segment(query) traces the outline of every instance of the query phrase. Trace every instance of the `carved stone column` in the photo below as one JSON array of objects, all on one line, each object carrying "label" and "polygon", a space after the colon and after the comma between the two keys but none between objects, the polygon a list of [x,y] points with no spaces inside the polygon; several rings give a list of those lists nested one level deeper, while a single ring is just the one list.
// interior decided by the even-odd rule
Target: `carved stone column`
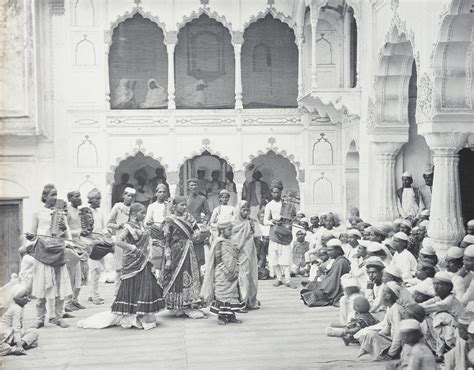
[{"label": "carved stone column", "polygon": [[235,64],[235,109],[243,109],[243,105],[242,98],[243,100],[242,92],[243,94],[242,82],[241,59],[241,50],[243,42],[243,33],[239,31],[233,32],[233,41]]},{"label": "carved stone column", "polygon": [[343,37],[344,43],[344,55],[343,62],[344,60],[343,77],[343,88],[351,88],[351,57],[350,59],[351,53],[351,16],[350,12],[346,10],[343,27],[344,27],[344,33]]},{"label": "carved stone column", "polygon": [[242,201],[242,194],[245,181],[245,172],[241,170],[239,170],[234,172],[234,181],[236,185],[237,197],[237,201],[238,203],[241,199]]},{"label": "carved stone column", "polygon": [[376,172],[373,177],[374,183],[373,191],[375,199],[375,208],[374,219],[378,222],[391,222],[398,217],[396,194],[395,170],[396,156],[403,143],[399,142],[373,142],[377,152],[376,163]]},{"label": "carved stone column", "polygon": [[[304,40],[303,27],[298,27],[297,43],[298,51],[298,102],[303,96],[303,83],[304,63],[303,56]],[[300,106],[300,103],[297,104]]]},{"label": "carved stone column", "polygon": [[167,50],[168,60],[168,109],[176,109],[175,96],[175,72],[174,57],[175,47],[177,43],[177,31],[171,31],[166,33],[165,41]]},{"label": "carved stone column", "polygon": [[111,98],[110,95],[110,87],[109,66],[109,55],[110,45],[106,43],[105,48],[105,61],[104,65],[105,77],[105,98],[106,108],[107,110],[111,108],[110,103]]},{"label": "carved stone column", "polygon": [[177,188],[179,180],[179,177],[178,172],[174,171],[167,173],[167,181],[169,185],[169,187],[170,197],[173,198],[177,195]]},{"label": "carved stone column", "polygon": [[465,231],[463,224],[461,205],[459,175],[458,169],[459,157],[458,152],[462,147],[468,137],[468,133],[451,132],[449,133],[425,133],[423,134],[430,148],[433,152],[434,174],[432,198],[430,213],[430,223],[428,229],[428,235],[437,251],[440,256],[443,256],[448,248],[457,244],[463,238]]},{"label": "carved stone column", "polygon": [[319,8],[315,9],[311,6],[311,89],[313,90],[317,88],[317,26],[319,14]]}]

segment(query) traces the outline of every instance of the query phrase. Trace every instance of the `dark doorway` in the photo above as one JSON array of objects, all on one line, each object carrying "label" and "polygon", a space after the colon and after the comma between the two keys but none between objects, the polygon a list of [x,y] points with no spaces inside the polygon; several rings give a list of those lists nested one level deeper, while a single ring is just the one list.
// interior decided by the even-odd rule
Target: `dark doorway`
[{"label": "dark doorway", "polygon": [[460,158],[459,165],[459,174],[461,197],[462,211],[462,215],[465,223],[474,218],[474,152],[468,148],[460,151],[459,154]]},{"label": "dark doorway", "polygon": [[20,242],[19,238],[21,234],[22,224],[21,214],[22,210],[22,200],[0,200],[0,286],[6,284],[10,279],[12,273],[19,273],[20,257],[18,250]]}]

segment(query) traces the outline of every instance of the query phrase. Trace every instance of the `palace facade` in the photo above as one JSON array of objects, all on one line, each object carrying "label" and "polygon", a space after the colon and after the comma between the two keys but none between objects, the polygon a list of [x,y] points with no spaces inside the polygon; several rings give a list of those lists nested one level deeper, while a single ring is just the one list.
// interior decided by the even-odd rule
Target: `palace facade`
[{"label": "palace facade", "polygon": [[[44,183],[54,183],[63,199],[70,190],[79,189],[86,204],[86,193],[95,186],[102,191],[105,209],[110,209],[113,187],[126,172],[134,185],[136,170],[143,170],[150,181],[159,167],[165,174],[173,194],[184,193],[186,180],[202,168],[209,180],[213,170],[219,170],[220,181],[226,182],[231,172],[239,195],[258,169],[266,182],[281,177],[287,191],[300,198],[301,208],[310,215],[333,210],[344,219],[352,207],[359,207],[362,218],[375,222],[397,219],[396,191],[401,185],[401,173],[412,172],[415,186],[423,185],[423,172],[434,165],[434,179],[429,234],[441,253],[463,237],[465,221],[474,217],[474,53],[472,39],[474,20],[474,0],[162,0],[19,0],[2,2],[0,72],[1,91],[0,122],[0,218],[6,233],[1,247],[8,261],[16,261],[16,238],[29,227],[31,212],[40,206],[40,195]],[[16,269],[9,264],[5,274]]]}]

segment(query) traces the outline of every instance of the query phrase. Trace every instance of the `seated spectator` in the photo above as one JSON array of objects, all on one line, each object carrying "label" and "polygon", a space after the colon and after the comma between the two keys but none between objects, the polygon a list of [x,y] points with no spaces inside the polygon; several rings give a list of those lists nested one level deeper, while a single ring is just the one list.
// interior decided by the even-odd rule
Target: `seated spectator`
[{"label": "seated spectator", "polygon": [[24,307],[29,301],[27,288],[21,284],[13,284],[10,288],[13,299],[6,310],[2,315],[0,319],[0,356],[13,355],[25,355],[27,349],[33,348],[37,346],[38,336],[38,330],[33,328],[25,330],[23,323]]},{"label": "seated spectator", "polygon": [[409,220],[405,219],[400,223],[399,230],[399,231],[405,233],[407,236],[411,234],[412,224]]},{"label": "seated spectator", "polygon": [[361,295],[360,288],[357,281],[347,275],[341,276],[341,283],[343,290],[343,295],[340,299],[339,304],[339,324],[331,324],[331,326],[338,327],[345,326],[350,320],[354,318],[355,313],[353,310],[353,301],[355,297]]},{"label": "seated spectator", "polygon": [[417,284],[424,283],[432,286],[432,279],[434,278],[436,271],[433,265],[426,261],[420,261],[417,265],[417,269],[415,274],[415,278],[407,280],[405,284],[411,287],[407,289],[412,293],[414,292],[414,286],[419,285]]},{"label": "seated spectator", "polygon": [[474,272],[474,244],[467,247],[464,251],[463,261],[464,267],[458,273],[463,279],[463,292],[460,302],[465,306],[474,301],[474,280],[473,276]]},{"label": "seated spectator", "polygon": [[408,236],[401,231],[393,236],[393,246],[396,251],[392,259],[391,264],[399,268],[402,272],[402,276],[403,280],[407,280],[413,278],[416,271],[417,266],[417,262],[414,256],[407,249]]},{"label": "seated spectator", "polygon": [[389,265],[391,263],[392,257],[392,256],[387,247],[378,242],[373,241],[371,242],[370,242],[367,248],[367,256],[369,257],[376,256],[380,258],[381,258],[385,265]]},{"label": "seated spectator", "polygon": [[314,281],[309,283],[300,293],[304,303],[310,307],[333,305],[338,304],[339,300],[342,295],[341,276],[347,274],[350,270],[350,265],[348,260],[344,257],[344,253],[341,246],[341,242],[337,239],[331,239],[327,244],[327,253],[330,259],[333,260],[328,272],[326,276],[320,281]]},{"label": "seated spectator", "polygon": [[421,261],[425,261],[429,262],[432,266],[437,266],[437,265],[439,261],[436,252],[432,246],[428,244],[425,243],[425,245],[420,251],[418,260]]},{"label": "seated spectator", "polygon": [[423,307],[418,304],[412,304],[407,306],[404,310],[402,314],[402,319],[413,319],[417,320],[420,324],[421,329],[425,340],[432,353],[435,354],[436,344],[436,338],[432,336],[432,330],[430,326],[430,322],[426,320],[426,313]]},{"label": "seated spectator", "polygon": [[387,231],[384,230],[383,226],[372,226],[370,232],[370,240],[374,242],[382,243],[387,237],[388,235]]},{"label": "seated spectator", "polygon": [[460,243],[459,245],[461,248],[465,248],[469,246],[470,245],[474,244],[474,235],[468,235],[470,234],[466,235]]},{"label": "seated spectator", "polygon": [[400,337],[399,324],[401,320],[402,308],[397,302],[399,298],[401,287],[396,283],[392,281],[387,283],[383,290],[382,303],[387,307],[387,311],[383,321],[378,324],[371,326],[361,330],[353,336],[360,342],[361,346],[358,356],[359,358],[366,354],[370,354],[374,361],[379,360],[389,360],[398,357],[401,350],[401,341]]},{"label": "seated spectator", "polygon": [[347,234],[348,236],[348,248],[346,252],[345,250],[345,256],[350,262],[352,258],[357,254],[359,245],[359,241],[362,237],[361,233],[356,229],[350,229]]},{"label": "seated spectator", "polygon": [[460,301],[465,291],[464,277],[460,275],[464,272],[463,265],[463,258],[464,250],[459,247],[451,247],[447,250],[445,259],[446,263],[446,269],[451,275],[453,286],[453,292],[455,297]]},{"label": "seated spectator", "polygon": [[401,339],[404,344],[402,349],[400,369],[432,370],[436,367],[435,359],[429,348],[425,343],[422,330],[419,322],[413,319],[401,320],[399,327]]},{"label": "seated spectator", "polygon": [[362,329],[371,326],[376,325],[379,321],[369,312],[370,306],[368,300],[364,297],[360,295],[356,295],[352,301],[352,309],[354,312],[354,317],[343,327],[339,328],[334,327],[330,327],[326,329],[326,335],[333,337],[341,337],[347,347],[351,343],[357,343],[357,341],[354,337],[354,333],[355,334]]},{"label": "seated spectator", "polygon": [[385,284],[392,281],[399,285],[400,289],[399,298],[397,302],[403,307],[405,307],[410,304],[414,303],[414,300],[411,294],[405,286],[403,282],[401,270],[397,267],[393,265],[390,265],[385,268],[384,273],[382,279]]},{"label": "seated spectator", "polygon": [[442,360],[444,354],[454,346],[455,342],[455,332],[457,325],[456,321],[463,313],[464,309],[460,302],[455,298],[452,292],[453,287],[450,274],[445,271],[437,272],[434,278],[434,283],[435,297],[420,304],[429,316],[427,320],[432,320],[433,334],[437,339],[436,353],[438,360]]},{"label": "seated spectator", "polygon": [[[328,273],[330,267],[329,264],[330,261],[327,252],[327,248],[320,248],[315,255],[312,255],[314,259],[311,263],[309,274],[309,281],[321,281],[324,276]],[[302,281],[303,286],[304,285]]]},{"label": "seated spectator", "polygon": [[414,286],[412,291],[413,293],[414,301],[419,304],[420,304],[435,297],[434,286],[433,288],[433,283],[432,281],[429,283],[421,283]]},{"label": "seated spectator", "polygon": [[458,328],[456,338],[455,346],[451,350],[446,353],[444,357],[446,370],[467,369],[468,367],[466,361],[467,357],[467,353],[468,327],[470,323],[474,321],[474,312],[467,311],[457,319]]},{"label": "seated spectator", "polygon": [[309,242],[305,241],[306,231],[299,229],[296,234],[296,239],[292,243],[292,256],[291,273],[295,275],[297,274],[303,276],[308,276],[308,272],[306,268],[305,258],[305,254],[309,249]]},{"label": "seated spectator", "polygon": [[365,291],[365,297],[367,298],[370,305],[370,311],[379,321],[382,320],[385,315],[386,311],[386,307],[382,304],[383,282],[383,273],[385,266],[382,260],[378,257],[371,257],[366,260],[365,268],[368,279]]}]

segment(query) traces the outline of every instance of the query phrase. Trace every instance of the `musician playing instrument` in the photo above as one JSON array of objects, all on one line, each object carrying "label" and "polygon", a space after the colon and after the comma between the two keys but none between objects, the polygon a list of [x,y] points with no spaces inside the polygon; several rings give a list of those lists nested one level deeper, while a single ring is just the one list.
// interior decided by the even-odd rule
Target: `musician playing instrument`
[{"label": "musician playing instrument", "polygon": [[283,202],[282,197],[283,184],[281,180],[274,180],[271,184],[271,192],[272,200],[265,206],[264,221],[264,225],[270,226],[269,259],[269,263],[274,269],[277,280],[273,285],[277,287],[283,284],[283,278],[286,286],[292,288],[296,288],[291,285],[290,279],[292,256],[292,249],[291,245],[292,237],[292,221],[295,211],[294,201],[287,200]]},{"label": "musician playing instrument", "polygon": [[[80,309],[84,309],[85,307],[79,303],[78,299],[82,285],[86,282],[88,273],[87,262],[87,256],[83,255],[80,246],[69,248],[66,249],[66,263],[68,270],[73,293],[72,296],[67,298],[65,306],[66,313]],[[81,223],[79,215],[79,208],[82,204],[80,191],[75,190],[68,192],[67,197],[70,203],[67,208],[67,222],[73,239],[78,239],[81,233]]]},{"label": "musician playing instrument", "polygon": [[[54,207],[57,202],[57,190],[53,184],[46,184],[43,189],[41,200],[45,205],[33,214],[33,220],[31,228],[31,233],[27,233],[26,237],[30,240],[36,239],[35,252],[33,255],[36,259],[33,274],[32,296],[37,297],[37,318],[32,327],[39,328],[44,326],[46,314],[46,301],[49,301],[48,307],[54,307],[54,312],[50,313],[50,322],[63,328],[69,327],[63,320],[64,301],[66,297],[72,293],[68,272],[64,260],[64,251],[65,247],[64,243],[61,239],[64,235],[67,239],[71,237],[68,227],[64,209]],[[51,250],[51,255],[57,255],[57,258],[48,258],[48,254]]]},{"label": "musician playing instrument", "polygon": [[92,207],[82,207],[79,212],[81,224],[81,234],[76,244],[81,246],[84,254],[88,257],[89,268],[91,273],[91,297],[88,299],[97,305],[103,304],[104,300],[100,298],[98,291],[99,279],[100,274],[103,270],[103,257],[113,251],[113,242],[111,238],[107,239],[103,237],[102,233],[93,233],[95,221]]}]

